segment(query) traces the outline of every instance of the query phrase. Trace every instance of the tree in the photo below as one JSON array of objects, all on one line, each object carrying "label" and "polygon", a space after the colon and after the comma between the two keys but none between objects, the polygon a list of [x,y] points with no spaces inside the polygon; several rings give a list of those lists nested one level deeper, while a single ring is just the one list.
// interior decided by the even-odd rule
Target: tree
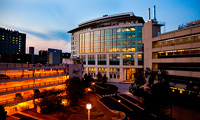
[{"label": "tree", "polygon": [[138,73],[138,72],[134,74],[135,80],[135,82],[133,83],[131,83],[131,87],[129,87],[129,91],[136,96],[143,97],[144,97],[145,92],[144,89],[145,88],[139,88],[146,83],[146,81],[143,73]]},{"label": "tree", "polygon": [[102,78],[102,84],[106,85],[104,84],[107,83],[108,78],[105,73],[104,76]]},{"label": "tree", "polygon": [[74,104],[78,103],[78,98],[82,96],[83,96],[85,91],[81,81],[80,81],[79,77],[74,77],[66,81],[66,87],[67,85],[66,91],[70,101],[70,103]]},{"label": "tree", "polygon": [[148,68],[146,68],[145,73],[145,78],[149,79],[148,80],[148,85],[151,87],[155,80],[157,76],[159,71],[157,70],[152,69]]},{"label": "tree", "polygon": [[90,74],[85,74],[83,79],[82,80],[84,87],[88,87],[90,82],[93,82],[94,80]]},{"label": "tree", "polygon": [[134,74],[135,80],[135,82],[134,83],[139,87],[145,84],[146,82],[145,78],[143,73],[136,73]]},{"label": "tree", "polygon": [[166,114],[168,111],[170,107],[170,103],[169,90],[167,84],[159,82],[157,83],[152,85],[151,90],[151,94],[147,94],[149,95],[145,96],[144,101],[145,107],[146,105],[147,110],[156,115],[158,119],[167,120],[169,119],[169,115]]},{"label": "tree", "polygon": [[61,100],[62,98],[59,96],[57,95],[63,92],[63,90],[58,90],[52,89],[50,90],[45,90],[37,95],[38,98],[40,98],[38,103],[37,101],[37,105],[39,105],[41,109],[41,112],[47,114],[55,111],[57,107],[58,108],[60,106]]},{"label": "tree", "polygon": [[97,77],[97,81],[100,82],[102,81],[102,74],[98,72],[97,76],[95,77]]},{"label": "tree", "polygon": [[[167,71],[163,69],[159,70],[150,70],[148,67],[145,71],[145,77],[149,80],[150,92],[147,96],[145,96],[144,100],[144,104],[146,105],[148,110],[157,115],[158,118],[161,119],[165,120],[169,119],[169,116],[166,115],[168,108],[169,110],[170,104],[170,99],[169,92],[170,94],[169,83],[169,75]],[[156,80],[156,78],[158,75],[158,82],[156,83],[154,83],[154,80]]]},{"label": "tree", "polygon": [[2,120],[6,120],[6,115],[7,113],[4,108],[3,105],[0,105],[0,117]]}]

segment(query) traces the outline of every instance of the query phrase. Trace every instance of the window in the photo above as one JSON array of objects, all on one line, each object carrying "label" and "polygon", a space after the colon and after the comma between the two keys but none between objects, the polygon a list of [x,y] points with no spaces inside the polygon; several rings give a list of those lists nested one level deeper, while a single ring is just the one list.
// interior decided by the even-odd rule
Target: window
[{"label": "window", "polygon": [[139,40],[138,39],[137,44],[142,44],[142,40]]},{"label": "window", "polygon": [[86,65],[86,55],[80,55],[80,59],[82,59],[84,65],[85,63]]},{"label": "window", "polygon": [[117,79],[120,79],[120,75],[118,73],[117,75]]},{"label": "window", "polygon": [[135,55],[133,54],[123,54],[123,65],[134,65],[134,61]]},{"label": "window", "polygon": [[93,55],[88,55],[88,65],[95,65],[95,56]]},{"label": "window", "polygon": [[116,78],[116,74],[114,74],[114,78]]},{"label": "window", "polygon": [[112,78],[112,74],[110,74],[110,78]]},{"label": "window", "polygon": [[138,65],[143,65],[143,54],[138,54]]},{"label": "window", "polygon": [[120,61],[120,55],[118,54],[110,54],[109,57],[109,61],[110,65],[119,65]]},{"label": "window", "polygon": [[107,60],[106,54],[98,54],[98,65],[106,65],[106,58]]}]

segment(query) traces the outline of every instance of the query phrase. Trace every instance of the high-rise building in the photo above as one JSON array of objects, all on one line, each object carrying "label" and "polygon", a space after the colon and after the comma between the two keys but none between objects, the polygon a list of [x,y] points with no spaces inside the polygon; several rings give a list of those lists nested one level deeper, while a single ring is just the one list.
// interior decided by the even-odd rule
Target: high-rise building
[{"label": "high-rise building", "polygon": [[108,80],[113,82],[130,81],[134,80],[134,73],[143,71],[143,55],[142,32],[142,28],[144,21],[142,17],[135,16],[132,12],[129,13],[125,13],[113,15],[105,15],[102,17],[81,23],[78,27],[74,29],[69,31],[68,33],[72,33],[71,38],[71,55],[80,57],[83,61],[84,65],[84,73],[88,73],[95,77],[96,77],[97,73],[101,73],[102,75],[107,74]]},{"label": "high-rise building", "polygon": [[4,28],[0,28],[0,56],[2,56],[12,54],[25,54],[26,42],[26,34],[18,32],[18,31],[9,30]]},{"label": "high-rise building", "polygon": [[31,57],[31,64],[34,64],[34,47],[29,47],[29,54]]}]

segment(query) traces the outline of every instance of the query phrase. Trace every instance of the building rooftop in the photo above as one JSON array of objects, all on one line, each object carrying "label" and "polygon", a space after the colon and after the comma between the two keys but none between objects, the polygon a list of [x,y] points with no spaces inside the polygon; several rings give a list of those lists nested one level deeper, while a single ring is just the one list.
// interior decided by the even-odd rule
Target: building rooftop
[{"label": "building rooftop", "polygon": [[111,22],[117,22],[115,23],[119,22],[135,20],[138,20],[138,23],[144,23],[144,21],[142,17],[136,16],[135,16],[133,12],[129,12],[127,13],[123,13],[111,15],[105,15],[102,17],[98,18],[83,22],[84,23],[80,23],[78,27],[67,32],[70,33],[77,31],[81,29],[83,29],[91,27],[101,26],[101,24],[104,24],[106,26],[105,24],[111,24]]}]

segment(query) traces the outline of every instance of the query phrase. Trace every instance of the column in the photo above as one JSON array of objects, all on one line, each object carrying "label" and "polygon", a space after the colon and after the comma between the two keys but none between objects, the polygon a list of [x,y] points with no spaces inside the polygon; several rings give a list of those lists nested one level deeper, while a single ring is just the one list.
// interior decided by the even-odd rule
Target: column
[{"label": "column", "polygon": [[107,70],[106,74],[108,78],[108,82],[110,82],[110,73],[109,75],[110,68],[107,68]]},{"label": "column", "polygon": [[134,66],[138,66],[138,53],[135,53],[134,64]]},{"label": "column", "polygon": [[121,53],[120,56],[120,66],[123,66],[123,53]]},{"label": "column", "polygon": [[88,55],[84,55],[86,56],[86,65],[88,65]]},{"label": "column", "polygon": [[120,68],[120,82],[123,82],[123,78],[124,74],[123,68]]},{"label": "column", "polygon": [[109,66],[109,54],[107,54],[106,57],[106,65]]},{"label": "column", "polygon": [[98,55],[96,54],[94,55],[95,61],[95,66],[99,65],[98,64]]},{"label": "column", "polygon": [[24,77],[24,70],[22,70],[22,77]]}]

